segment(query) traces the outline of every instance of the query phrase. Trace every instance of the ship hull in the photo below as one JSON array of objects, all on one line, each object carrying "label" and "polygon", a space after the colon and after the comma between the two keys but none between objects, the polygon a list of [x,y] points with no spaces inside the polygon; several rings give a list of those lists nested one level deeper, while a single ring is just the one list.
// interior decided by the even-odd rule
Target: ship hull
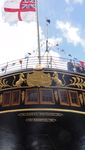
[{"label": "ship hull", "polygon": [[79,112],[77,110],[76,113],[74,111],[68,110],[68,112],[65,112],[65,110],[55,109],[49,112],[48,109],[44,109],[40,108],[42,109],[34,109],[29,110],[25,109],[25,111],[21,109],[21,112],[20,110],[16,110],[15,112],[8,111],[4,113],[0,114],[0,150],[23,150],[21,149],[28,150],[53,150],[76,150],[81,149],[83,150],[85,138],[85,118],[84,114],[79,114]]},{"label": "ship hull", "polygon": [[30,69],[28,70],[24,70],[2,76],[1,75],[0,82],[0,138],[0,150],[57,150],[85,150],[85,144],[84,146],[85,140],[85,78],[83,74],[76,73],[53,69],[48,69],[36,70]]}]

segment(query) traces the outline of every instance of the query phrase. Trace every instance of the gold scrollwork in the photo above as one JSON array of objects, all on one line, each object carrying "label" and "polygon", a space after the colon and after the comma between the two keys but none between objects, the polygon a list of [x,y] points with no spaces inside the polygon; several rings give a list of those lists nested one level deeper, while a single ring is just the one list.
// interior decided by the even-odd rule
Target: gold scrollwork
[{"label": "gold scrollwork", "polygon": [[56,101],[57,103],[58,101],[58,93],[55,89],[54,93]]},{"label": "gold scrollwork", "polygon": [[23,90],[21,93],[22,102],[24,102],[25,96],[25,92]]},{"label": "gold scrollwork", "polygon": [[56,122],[57,120],[53,118],[27,118],[26,121],[29,122]]},{"label": "gold scrollwork", "polygon": [[83,99],[82,94],[79,94],[79,99],[81,104],[83,105]]},{"label": "gold scrollwork", "polygon": [[[32,71],[25,73],[21,72],[23,73],[13,75],[13,79],[11,82],[10,80],[11,85],[6,84],[9,82],[6,80],[6,79],[2,79],[1,77],[0,82],[0,89],[2,89],[4,87],[13,87],[11,86],[16,87],[24,86],[21,84],[25,83],[23,84],[26,85],[30,87],[35,87],[33,86],[41,87],[41,86],[45,87],[49,87],[53,84],[51,83],[54,82],[57,84],[54,86],[58,86],[60,87],[65,85],[66,83],[65,78],[64,80],[64,75],[62,75],[62,79],[60,80],[58,76],[59,76],[59,73],[55,71],[53,73],[53,71],[50,73],[46,72],[43,70],[39,71],[39,70],[37,71]],[[17,79],[18,76],[18,81]],[[9,77],[8,79],[9,81]],[[11,77],[10,79],[11,80]]]},{"label": "gold scrollwork", "polygon": [[83,79],[80,77],[72,77],[72,79],[70,79],[70,82],[72,82],[68,85],[78,86],[76,87],[83,89],[81,88],[85,87],[85,83],[84,79]]},{"label": "gold scrollwork", "polygon": [[10,85],[6,84],[9,82],[5,80],[7,79],[0,79],[0,89],[2,89],[4,87],[8,87]]}]

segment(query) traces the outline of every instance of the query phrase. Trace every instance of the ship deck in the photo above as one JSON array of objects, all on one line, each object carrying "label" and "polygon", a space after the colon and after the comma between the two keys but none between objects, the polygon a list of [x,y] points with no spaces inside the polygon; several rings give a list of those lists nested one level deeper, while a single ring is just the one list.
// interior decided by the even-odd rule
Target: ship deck
[{"label": "ship deck", "polygon": [[[39,61],[38,56],[33,56],[35,57],[30,56],[30,57],[23,58],[11,61],[1,64],[0,65],[0,76],[5,75],[6,73],[8,74],[9,72],[9,74],[13,72],[17,72],[21,70],[22,71],[23,69],[27,69],[34,68],[39,64]],[[47,57],[43,56],[41,58],[41,66],[44,68],[48,68],[59,69],[64,71],[68,71],[67,64],[69,61],[69,59],[65,58],[57,57],[53,56],[52,58],[52,56],[48,56],[48,60]],[[80,63],[79,62],[78,60],[73,60],[74,68],[74,72],[76,72],[75,65]]]}]

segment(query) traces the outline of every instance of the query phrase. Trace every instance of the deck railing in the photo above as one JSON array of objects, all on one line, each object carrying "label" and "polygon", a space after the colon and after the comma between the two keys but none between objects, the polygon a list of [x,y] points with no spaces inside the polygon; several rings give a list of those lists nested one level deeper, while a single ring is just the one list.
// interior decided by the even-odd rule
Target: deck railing
[{"label": "deck railing", "polygon": [[[31,68],[35,68],[35,66],[39,64],[39,58],[37,57],[29,57],[25,58],[19,59],[13,61],[7,62],[3,64],[0,64],[0,75],[2,75],[6,73],[11,73],[17,71],[21,69],[21,70],[24,69]],[[43,67],[44,68],[52,68],[64,70],[67,70],[67,62],[70,60],[66,58],[57,57],[53,57],[55,56],[48,57],[48,61],[47,59],[44,55],[44,58],[42,55],[41,60],[41,64]],[[73,63],[74,65],[79,62],[73,60]]]}]

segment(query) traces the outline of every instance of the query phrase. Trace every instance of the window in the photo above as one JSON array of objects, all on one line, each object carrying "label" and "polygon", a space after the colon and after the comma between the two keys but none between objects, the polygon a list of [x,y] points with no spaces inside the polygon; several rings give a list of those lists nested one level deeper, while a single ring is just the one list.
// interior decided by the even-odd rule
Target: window
[{"label": "window", "polygon": [[27,89],[26,91],[26,95],[25,104],[38,104],[39,102],[39,96],[38,89]]},{"label": "window", "polygon": [[77,91],[69,91],[69,95],[71,106],[80,106],[78,95]]},{"label": "window", "polygon": [[11,91],[7,92],[4,92],[3,97],[2,105],[3,107],[8,106],[10,106],[11,96]]},{"label": "window", "polygon": [[62,105],[70,105],[68,95],[67,90],[63,90],[59,89],[58,92],[60,103]]},{"label": "window", "polygon": [[35,89],[27,89],[26,92],[25,104],[54,104],[54,99],[53,90],[51,89],[37,88],[33,88]]},{"label": "window", "polygon": [[21,94],[20,90],[14,90],[16,91],[12,91],[12,98],[11,105],[20,105],[20,94]]},{"label": "window", "polygon": [[54,104],[54,99],[53,90],[51,89],[40,89],[40,103],[43,104]]}]

